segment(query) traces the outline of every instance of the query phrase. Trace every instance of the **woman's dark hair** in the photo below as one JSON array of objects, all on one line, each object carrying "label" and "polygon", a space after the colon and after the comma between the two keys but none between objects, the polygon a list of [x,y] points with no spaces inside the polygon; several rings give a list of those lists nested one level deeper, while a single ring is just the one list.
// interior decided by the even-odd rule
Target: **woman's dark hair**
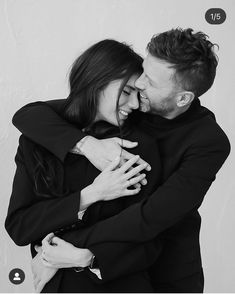
[{"label": "woman's dark hair", "polygon": [[180,28],[176,28],[153,36],[147,47],[148,52],[153,56],[168,62],[172,64],[172,66],[175,70],[175,80],[184,90],[191,91],[198,97],[205,93],[213,84],[216,73],[216,69],[218,62],[218,58],[213,50],[215,45],[210,42],[207,35],[201,32],[193,33],[193,30],[189,28],[184,30]]},{"label": "woman's dark hair", "polygon": [[[117,98],[116,108],[117,110],[120,95],[125,85],[132,75],[142,73],[142,64],[143,60],[129,45],[110,39],[106,39],[95,44],[82,53],[75,61],[72,66],[69,76],[70,92],[63,109],[62,108],[61,114],[66,120],[76,125],[81,129],[90,129],[93,127],[98,108],[99,98],[100,93],[107,87],[110,82],[121,79],[122,81]],[[34,154],[37,163],[35,173],[35,191],[41,196],[50,197],[50,195],[57,196],[64,196],[65,192],[60,192],[55,190],[56,184],[56,179],[53,160],[51,160],[52,154],[48,154],[46,150],[42,153],[42,149],[36,149]],[[118,111],[116,111],[116,115],[119,126],[119,134],[122,135],[122,130],[119,121]],[[42,192],[42,188],[47,187],[48,193]],[[103,128],[107,131],[107,125]]]},{"label": "woman's dark hair", "polygon": [[76,124],[81,128],[89,127],[94,121],[97,111],[99,99],[99,93],[107,87],[109,83],[115,80],[122,79],[123,81],[120,88],[117,99],[117,105],[121,93],[125,85],[131,76],[135,74],[141,74],[142,70],[142,65],[143,59],[133,51],[131,47],[115,40],[107,39],[95,44],[89,48],[81,55],[76,59],[72,66],[69,77],[70,91],[64,111],[64,117],[69,121]]}]

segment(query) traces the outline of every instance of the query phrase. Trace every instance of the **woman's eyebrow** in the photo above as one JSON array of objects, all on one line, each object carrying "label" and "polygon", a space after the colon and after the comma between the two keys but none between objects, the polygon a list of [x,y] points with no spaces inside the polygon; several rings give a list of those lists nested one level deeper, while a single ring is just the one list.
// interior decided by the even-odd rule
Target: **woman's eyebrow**
[{"label": "woman's eyebrow", "polygon": [[124,86],[127,87],[131,90],[135,91],[136,89],[136,88],[132,86],[127,84],[127,85]]}]

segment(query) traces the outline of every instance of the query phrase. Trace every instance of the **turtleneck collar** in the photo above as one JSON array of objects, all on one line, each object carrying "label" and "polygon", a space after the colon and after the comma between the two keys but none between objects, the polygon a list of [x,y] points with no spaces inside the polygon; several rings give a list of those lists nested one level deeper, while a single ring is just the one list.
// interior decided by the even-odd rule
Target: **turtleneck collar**
[{"label": "turtleneck collar", "polygon": [[143,119],[159,127],[168,128],[176,127],[181,125],[187,123],[194,121],[201,118],[202,117],[209,115],[215,118],[213,113],[206,108],[202,106],[201,105],[199,98],[195,98],[188,109],[183,113],[172,119],[168,119],[161,116],[155,114],[143,113]]}]

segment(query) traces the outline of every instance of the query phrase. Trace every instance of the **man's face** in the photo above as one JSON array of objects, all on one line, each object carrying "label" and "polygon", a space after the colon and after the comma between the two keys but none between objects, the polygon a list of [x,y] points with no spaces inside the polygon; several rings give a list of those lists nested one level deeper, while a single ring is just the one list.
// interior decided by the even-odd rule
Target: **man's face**
[{"label": "man's face", "polygon": [[174,79],[175,69],[169,67],[171,64],[155,57],[150,54],[148,54],[143,63],[143,72],[141,76],[136,80],[135,85],[140,91],[141,109],[142,111],[160,115],[161,116],[167,118],[172,118],[172,114],[174,114],[177,110],[176,98],[178,93],[182,91],[176,83]]}]

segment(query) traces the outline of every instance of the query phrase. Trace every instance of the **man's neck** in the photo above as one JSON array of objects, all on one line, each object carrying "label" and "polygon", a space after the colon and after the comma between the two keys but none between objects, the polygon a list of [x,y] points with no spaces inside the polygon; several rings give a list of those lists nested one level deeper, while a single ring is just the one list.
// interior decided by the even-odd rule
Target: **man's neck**
[{"label": "man's neck", "polygon": [[163,118],[171,120],[184,113],[189,109],[191,104],[187,105],[188,106],[178,108],[169,113],[165,115],[162,115]]}]

